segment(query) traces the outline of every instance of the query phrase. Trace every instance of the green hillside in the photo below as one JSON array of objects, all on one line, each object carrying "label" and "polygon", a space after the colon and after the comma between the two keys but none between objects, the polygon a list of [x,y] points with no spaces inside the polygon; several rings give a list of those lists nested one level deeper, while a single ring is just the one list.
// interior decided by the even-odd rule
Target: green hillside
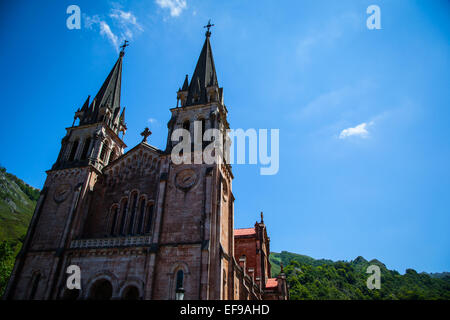
[{"label": "green hillside", "polygon": [[14,263],[15,257],[20,249],[35,207],[40,191],[28,185],[14,175],[7,172],[5,168],[0,167],[0,296],[2,295]]},{"label": "green hillside", "polygon": [[39,190],[28,185],[14,175],[6,172],[5,168],[0,168],[0,241],[7,240],[12,240],[16,241],[25,235],[35,207],[39,194]]},{"label": "green hillside", "polygon": [[[432,299],[450,299],[450,276],[447,272],[436,274],[418,273],[412,269],[407,269],[405,274],[401,276],[399,272],[387,269],[385,265],[376,259],[369,261],[360,256],[349,262],[343,261],[319,260],[306,256],[284,251],[280,253],[271,253],[270,258],[272,269],[272,275],[276,276],[280,270],[280,262],[284,264],[284,269],[290,288],[290,296],[292,300],[315,299],[331,299],[336,300],[359,299],[385,299],[389,300]],[[366,272],[368,265],[376,265],[380,267],[381,273],[381,289],[368,290],[366,282],[369,276]]]},{"label": "green hillside", "polygon": [[271,270],[272,276],[278,275],[280,271],[280,263],[281,261],[285,267],[292,261],[296,261],[301,264],[305,264],[315,266],[326,264],[330,264],[334,262],[332,260],[320,259],[315,259],[311,257],[304,255],[282,251],[281,253],[277,253],[273,252],[270,254],[269,259],[271,263]]}]

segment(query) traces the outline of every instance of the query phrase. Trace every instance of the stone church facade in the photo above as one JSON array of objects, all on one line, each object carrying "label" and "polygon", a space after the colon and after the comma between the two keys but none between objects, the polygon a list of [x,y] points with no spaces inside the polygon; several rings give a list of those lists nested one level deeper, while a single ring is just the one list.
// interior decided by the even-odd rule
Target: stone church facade
[{"label": "stone church facade", "polygon": [[[262,217],[252,228],[234,230],[234,196],[232,192],[233,172],[228,163],[205,164],[175,164],[171,159],[171,152],[176,143],[169,138],[176,128],[185,128],[193,134],[194,122],[200,123],[203,131],[214,127],[224,134],[229,125],[227,118],[228,111],[223,100],[223,90],[218,84],[208,29],[202,50],[190,83],[187,75],[182,87],[177,91],[177,107],[170,109],[171,117],[168,123],[168,136],[166,150],[161,150],[147,143],[148,130],[143,132],[144,140],[126,153],[123,138],[126,130],[125,109],[120,106],[121,78],[124,50],[120,52],[119,58],[92,102],[90,98],[76,111],[74,122],[61,142],[61,150],[53,167],[49,170],[22,249],[17,258],[5,295],[5,299],[199,299],[288,299],[288,289],[283,271],[277,278],[271,278],[269,237]],[[81,289],[69,290],[66,286],[69,265],[77,265],[81,271]]]}]

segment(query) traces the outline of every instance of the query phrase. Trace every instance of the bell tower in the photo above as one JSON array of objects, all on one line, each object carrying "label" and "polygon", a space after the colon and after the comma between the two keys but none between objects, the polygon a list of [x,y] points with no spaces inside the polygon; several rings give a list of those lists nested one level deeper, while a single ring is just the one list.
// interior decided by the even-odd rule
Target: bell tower
[{"label": "bell tower", "polygon": [[[61,149],[56,162],[53,166],[52,170],[77,167],[92,166],[99,170],[122,155],[126,146],[122,139],[127,129],[125,122],[125,109],[120,107],[122,64],[123,62],[124,50],[122,49],[118,59],[96,96],[90,104],[90,95],[86,100],[82,106],[75,112],[74,119],[72,126],[66,129],[67,133],[61,143]],[[122,133],[122,138],[119,137],[119,133]]]},{"label": "bell tower", "polygon": [[[171,109],[171,118],[168,123],[168,138],[165,152],[170,159],[170,164],[167,173],[167,189],[163,217],[159,242],[165,244],[170,242],[171,246],[161,246],[158,261],[155,288],[165,287],[164,276],[171,269],[170,279],[174,279],[177,272],[181,270],[185,276],[183,288],[186,299],[226,299],[234,294],[233,258],[234,242],[233,236],[234,198],[232,192],[232,181],[233,177],[230,165],[222,161],[221,156],[214,152],[212,158],[217,160],[213,163],[205,161],[205,154],[213,141],[203,135],[210,129],[215,132],[214,144],[217,138],[224,142],[229,124],[227,120],[227,110],[223,98],[223,88],[219,87],[210,40],[212,24],[208,23],[204,43],[191,79],[186,75],[182,86],[177,93],[177,106]],[[170,289],[169,294],[155,290],[153,299],[174,299],[177,288],[174,280],[169,283]],[[190,150],[183,149],[183,162],[178,162],[178,144],[185,141],[185,132],[191,142]],[[178,140],[173,136],[178,134],[178,129],[183,129],[183,139]],[[185,150],[188,155],[184,157]]]},{"label": "bell tower", "polygon": [[67,133],[61,142],[61,148],[57,159],[51,169],[47,171],[47,177],[36,206],[24,243],[18,256],[5,295],[6,299],[54,299],[57,294],[57,284],[66,273],[63,269],[64,255],[69,248],[71,240],[82,232],[83,226],[89,204],[92,200],[92,190],[98,179],[102,179],[102,168],[122,155],[126,146],[119,134],[124,134],[126,130],[125,117],[125,108],[121,108],[120,101],[122,66],[125,46],[122,47],[119,57],[91,104],[88,97],[83,105],[75,112],[74,121],[71,127],[66,128]]},{"label": "bell tower", "polygon": [[[203,46],[200,55],[190,82],[187,74],[182,86],[177,93],[177,107],[172,109],[171,108],[172,116],[168,124],[167,152],[171,150],[175,144],[171,140],[172,133],[177,129],[184,129],[189,131],[191,136],[191,141],[194,141],[194,130],[197,130],[203,135],[207,129],[219,129],[223,133],[229,126],[227,119],[227,110],[224,104],[223,97],[223,88],[219,87],[210,41],[211,32],[209,28],[213,26],[209,23],[206,27],[208,28]],[[196,124],[202,127],[195,128]]]}]

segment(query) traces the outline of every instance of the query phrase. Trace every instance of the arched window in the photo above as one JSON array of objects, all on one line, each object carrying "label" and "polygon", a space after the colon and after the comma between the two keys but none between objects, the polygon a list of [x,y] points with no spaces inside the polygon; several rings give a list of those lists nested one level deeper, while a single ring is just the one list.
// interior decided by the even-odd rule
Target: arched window
[{"label": "arched window", "polygon": [[122,298],[124,300],[138,300],[139,298],[139,289],[134,286],[129,286],[123,291]]},{"label": "arched window", "polygon": [[190,122],[189,120],[185,120],[183,123],[183,129],[190,131]]},{"label": "arched window", "polygon": [[123,235],[124,235],[125,231],[126,215],[127,211],[127,207],[128,203],[127,199],[123,199],[122,202],[121,206],[122,212],[120,228],[120,234]]},{"label": "arched window", "polygon": [[89,298],[95,300],[110,300],[112,296],[112,293],[113,289],[111,284],[108,280],[104,279],[100,280],[99,280],[93,284],[90,291]]},{"label": "arched window", "polygon": [[68,161],[73,161],[75,158],[76,153],[78,148],[79,142],[78,140],[75,140],[73,143],[71,151],[69,157]]},{"label": "arched window", "polygon": [[176,285],[175,290],[177,293],[178,289],[183,288],[184,274],[185,273],[181,270],[178,270],[176,276]]},{"label": "arched window", "polygon": [[143,226],[145,211],[145,198],[142,198],[140,202],[140,211],[138,223],[137,233],[139,234],[143,232]]},{"label": "arched window", "polygon": [[39,283],[41,278],[41,274],[39,272],[34,274],[32,279],[30,295],[29,296],[29,300],[33,300],[35,297]]},{"label": "arched window", "polygon": [[133,192],[132,200],[131,204],[132,204],[131,208],[130,219],[128,229],[128,234],[133,234],[133,230],[135,219],[136,210],[137,204],[137,192],[135,192],[134,194]]},{"label": "arched window", "polygon": [[84,143],[84,145],[81,157],[82,160],[86,159],[87,157],[91,142],[91,138],[87,138]]},{"label": "arched window", "polygon": [[109,145],[108,141],[105,141],[103,144],[102,149],[100,155],[100,159],[103,161],[105,161],[106,154],[108,149]]},{"label": "arched window", "polygon": [[115,234],[115,232],[119,210],[118,206],[117,205],[113,207],[112,212],[112,218],[110,234],[113,235]]},{"label": "arched window", "polygon": [[153,211],[154,207],[153,203],[150,203],[148,206],[147,211],[146,224],[145,229],[145,233],[150,233],[151,231],[153,216]]}]

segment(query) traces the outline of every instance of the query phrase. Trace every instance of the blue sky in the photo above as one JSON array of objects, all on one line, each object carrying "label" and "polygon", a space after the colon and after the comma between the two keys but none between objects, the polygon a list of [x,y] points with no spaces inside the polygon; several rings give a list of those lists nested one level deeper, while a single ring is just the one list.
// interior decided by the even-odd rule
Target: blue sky
[{"label": "blue sky", "polygon": [[[142,140],[139,134],[146,125],[154,132],[149,143],[161,148],[165,147],[170,108],[176,106],[176,92],[187,74],[192,75],[204,38],[204,26],[210,17],[215,25],[211,39],[219,83],[223,88],[232,128],[280,128],[280,171],[274,176],[261,176],[257,165],[234,165],[235,227],[252,226],[263,209],[273,251],[285,250],[322,258],[349,260],[361,255],[368,259],[376,258],[402,273],[408,267],[427,272],[450,271],[450,110],[450,4],[446,1],[263,1],[184,1],[147,1],[7,1],[0,3],[0,31],[2,46],[0,53],[2,112],[0,131],[2,149],[0,164],[37,188],[43,187],[47,171],[55,161],[65,129],[72,124],[74,112],[89,95],[95,95],[118,56],[115,44],[125,37],[130,41],[124,60],[122,87],[122,105],[127,107],[127,132],[125,140],[130,149]],[[81,30],[68,30],[66,9],[71,3],[79,6],[83,16]],[[381,8],[381,30],[368,30],[366,8],[373,3]]]}]

